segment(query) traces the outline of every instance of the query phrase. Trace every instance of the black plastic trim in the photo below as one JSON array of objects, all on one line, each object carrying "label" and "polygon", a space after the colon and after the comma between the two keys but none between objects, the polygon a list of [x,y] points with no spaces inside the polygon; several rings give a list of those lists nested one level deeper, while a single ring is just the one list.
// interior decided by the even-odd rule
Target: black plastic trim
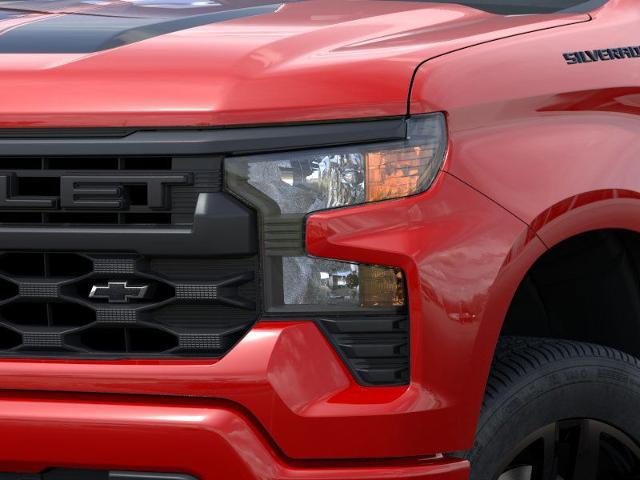
[{"label": "black plastic trim", "polygon": [[189,228],[155,227],[146,228],[140,227],[131,228],[103,227],[75,227],[71,228],[46,226],[26,227],[0,227],[0,250],[50,250],[81,251],[120,251],[135,252],[145,255],[166,255],[187,252],[191,255],[200,256],[246,255],[257,253],[255,213],[230,195],[219,193],[201,193],[196,208],[193,227]]},{"label": "black plastic trim", "polygon": [[300,124],[271,126],[207,129],[139,129],[132,131],[101,129],[78,129],[76,137],[70,129],[52,130],[0,130],[0,150],[3,156],[55,156],[70,155],[93,156],[126,155],[130,156],[145,155],[189,155],[238,154],[342,145],[382,141],[400,140],[406,138],[406,118],[397,118],[337,123]]},{"label": "black plastic trim", "polygon": [[375,316],[352,315],[348,316],[315,318],[314,322],[318,328],[322,332],[351,373],[359,385],[372,387],[379,386],[399,386],[408,385],[410,381],[410,332],[408,315],[381,315]]},{"label": "black plastic trim", "polygon": [[198,480],[191,475],[176,473],[166,473],[144,472],[96,470],[64,469],[50,469],[41,473],[18,473],[0,472],[0,480]]},{"label": "black plastic trim", "polygon": [[109,480],[197,480],[193,476],[184,474],[170,473],[134,472],[130,471],[109,471]]}]

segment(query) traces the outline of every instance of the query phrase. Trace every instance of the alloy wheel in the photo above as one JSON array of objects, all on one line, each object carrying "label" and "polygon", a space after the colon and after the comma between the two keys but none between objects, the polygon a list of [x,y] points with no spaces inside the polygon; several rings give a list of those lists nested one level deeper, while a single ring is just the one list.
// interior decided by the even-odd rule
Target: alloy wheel
[{"label": "alloy wheel", "polygon": [[640,480],[640,447],[627,435],[618,429],[593,419],[574,419],[561,421],[538,430],[515,448],[498,477],[498,480]]}]

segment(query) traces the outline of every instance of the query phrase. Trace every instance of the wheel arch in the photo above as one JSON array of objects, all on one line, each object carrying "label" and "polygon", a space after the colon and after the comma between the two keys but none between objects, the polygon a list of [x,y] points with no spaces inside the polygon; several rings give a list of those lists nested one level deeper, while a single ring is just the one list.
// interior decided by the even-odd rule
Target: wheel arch
[{"label": "wheel arch", "polygon": [[[596,238],[612,236],[624,243],[625,255],[631,256],[629,241],[639,248],[629,260],[635,272],[628,271],[615,278],[615,282],[621,282],[623,275],[633,274],[638,282],[638,299],[630,299],[629,292],[618,291],[617,301],[625,300],[636,302],[640,313],[640,259],[640,205],[640,195],[634,191],[610,189],[594,191],[571,197],[542,211],[528,231],[515,240],[511,251],[493,285],[485,309],[483,324],[478,332],[473,357],[484,364],[485,368],[482,378],[484,394],[493,358],[500,340],[504,335],[537,335],[574,341],[589,341],[620,350],[640,357],[640,328],[638,335],[625,338],[624,333],[633,326],[629,316],[618,320],[612,335],[608,336],[596,331],[584,336],[576,335],[575,330],[559,328],[551,331],[550,336],[535,329],[528,329],[513,325],[514,306],[518,296],[532,272],[553,253],[570,245]],[[476,409],[479,414],[481,401],[477,402]]]}]

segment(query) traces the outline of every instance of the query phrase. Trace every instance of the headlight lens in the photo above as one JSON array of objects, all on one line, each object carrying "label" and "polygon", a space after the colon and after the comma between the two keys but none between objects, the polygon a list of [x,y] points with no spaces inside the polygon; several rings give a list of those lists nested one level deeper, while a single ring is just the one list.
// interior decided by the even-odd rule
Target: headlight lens
[{"label": "headlight lens", "polygon": [[260,212],[265,272],[265,297],[267,311],[346,311],[368,309],[398,310],[406,303],[404,280],[401,270],[388,267],[354,264],[304,256],[304,215],[321,210],[405,197],[426,191],[432,184],[443,163],[447,144],[445,120],[443,114],[430,114],[407,120],[407,136],[405,140],[372,144],[247,156],[228,159],[225,163],[225,176],[228,189],[255,207]]},{"label": "headlight lens", "polygon": [[266,197],[274,204],[270,210],[279,215],[304,214],[320,210],[408,196],[425,191],[430,186],[441,167],[447,142],[444,118],[441,113],[409,119],[407,127],[407,139],[403,141],[305,151],[250,156],[232,159],[226,166],[227,181],[232,190],[246,190],[247,186],[253,187],[257,195]]}]

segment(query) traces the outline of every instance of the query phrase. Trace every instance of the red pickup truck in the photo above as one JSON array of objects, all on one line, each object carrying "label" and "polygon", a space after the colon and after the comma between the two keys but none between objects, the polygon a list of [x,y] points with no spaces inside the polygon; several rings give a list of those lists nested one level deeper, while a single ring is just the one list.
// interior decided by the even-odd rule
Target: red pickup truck
[{"label": "red pickup truck", "polygon": [[640,2],[634,0],[115,0],[3,0],[0,7],[0,480],[628,480],[640,477],[640,80]]}]

